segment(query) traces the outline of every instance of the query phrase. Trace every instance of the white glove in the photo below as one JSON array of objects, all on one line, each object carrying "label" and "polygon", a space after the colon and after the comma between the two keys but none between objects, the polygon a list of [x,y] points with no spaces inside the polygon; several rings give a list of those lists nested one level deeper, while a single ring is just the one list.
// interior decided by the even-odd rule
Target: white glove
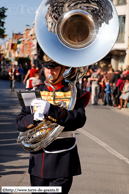
[{"label": "white glove", "polygon": [[42,121],[44,119],[44,115],[38,112],[38,109],[34,114],[34,120],[37,121]]},{"label": "white glove", "polygon": [[35,99],[31,102],[31,106],[36,106],[37,107],[37,111],[35,112],[39,111],[37,112],[42,114],[42,115],[46,114],[49,110],[50,106],[50,103],[48,101],[40,99]]}]

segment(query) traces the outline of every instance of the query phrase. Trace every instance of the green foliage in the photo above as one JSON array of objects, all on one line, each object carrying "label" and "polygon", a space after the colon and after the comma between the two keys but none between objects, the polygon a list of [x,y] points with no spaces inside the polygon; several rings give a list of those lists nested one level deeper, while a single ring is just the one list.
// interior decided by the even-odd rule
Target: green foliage
[{"label": "green foliage", "polygon": [[8,8],[0,7],[0,37],[1,39],[4,34],[5,34],[5,30],[4,26],[5,22],[5,17],[6,19],[7,15],[5,15],[5,13],[7,9]]}]

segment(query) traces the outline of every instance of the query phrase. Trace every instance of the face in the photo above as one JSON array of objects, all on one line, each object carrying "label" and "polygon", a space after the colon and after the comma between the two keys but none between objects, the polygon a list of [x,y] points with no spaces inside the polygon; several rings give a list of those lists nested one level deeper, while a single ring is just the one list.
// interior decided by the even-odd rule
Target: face
[{"label": "face", "polygon": [[[57,79],[59,75],[61,70],[61,66],[57,66],[59,67],[49,68],[44,67],[44,73],[46,78],[48,78],[49,75],[52,75],[53,77],[53,79],[48,82],[52,83]],[[62,81],[63,77],[63,74],[62,74],[59,79],[58,82]]]},{"label": "face", "polygon": [[32,66],[33,69],[35,66],[35,64],[30,65]]}]

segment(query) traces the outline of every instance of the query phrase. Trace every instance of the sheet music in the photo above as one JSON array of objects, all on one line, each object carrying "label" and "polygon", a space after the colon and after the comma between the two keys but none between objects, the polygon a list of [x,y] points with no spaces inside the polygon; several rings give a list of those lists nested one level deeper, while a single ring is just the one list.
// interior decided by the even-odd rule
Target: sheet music
[{"label": "sheet music", "polygon": [[21,94],[24,101],[25,106],[31,106],[31,103],[33,99],[36,99],[36,94],[34,93],[23,93]]}]

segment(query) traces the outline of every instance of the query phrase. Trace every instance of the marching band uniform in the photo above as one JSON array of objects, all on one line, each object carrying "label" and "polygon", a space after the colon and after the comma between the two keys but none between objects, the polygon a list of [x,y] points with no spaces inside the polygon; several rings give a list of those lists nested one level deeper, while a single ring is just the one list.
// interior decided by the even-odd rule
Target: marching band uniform
[{"label": "marching band uniform", "polygon": [[[88,104],[90,96],[89,92],[85,92],[79,89],[77,93],[77,100],[74,109],[69,111],[64,108],[61,108],[52,104],[51,93],[52,95],[52,89],[44,84],[41,84],[36,87],[36,90],[40,90],[42,98],[50,102],[50,106],[48,111],[45,115],[45,118],[65,127],[63,131],[59,136],[63,137],[58,137],[48,146],[44,149],[42,149],[36,152],[30,153],[29,172],[32,177],[39,177],[44,180],[56,179],[61,178],[69,178],[71,187],[72,177],[73,176],[81,174],[81,170],[77,147],[75,144],[75,138],[72,133],[78,128],[82,128],[86,120],[85,111],[84,107]],[[30,107],[23,107],[20,114],[16,118],[16,124],[19,131],[23,132],[33,127],[39,123],[39,121],[34,121],[34,113],[31,113]],[[52,86],[56,87],[55,88],[57,96],[63,96],[69,97],[70,93],[70,89],[64,80]],[[69,150],[72,146],[74,149]],[[30,181],[33,182],[34,180]],[[68,192],[65,191],[64,193]],[[38,182],[37,185],[38,187]]]},{"label": "marching band uniform", "polygon": [[[43,148],[38,151],[30,153],[29,168],[30,180],[32,186],[62,186],[62,194],[67,194],[69,191],[72,184],[73,175],[74,176],[81,174],[81,167],[74,132],[77,129],[83,127],[86,121],[85,108],[89,101],[90,97],[90,93],[83,90],[77,89],[77,99],[73,110],[68,110],[60,107],[53,104],[53,90],[50,86],[43,84],[38,85],[33,89],[41,91],[40,92],[42,100],[35,100],[31,104],[34,113],[31,113],[30,107],[22,107],[21,113],[16,117],[16,121],[17,129],[22,132],[26,131],[38,125],[39,122],[44,118],[64,127],[63,131],[59,135],[52,143],[48,145],[45,149]],[[71,95],[71,90],[67,83],[63,78],[63,72],[65,71],[65,67],[53,61],[46,55],[37,43],[37,52],[38,58],[43,67],[45,77],[48,78],[47,75],[54,74],[51,72],[55,71],[58,77],[49,83],[54,87],[57,98],[62,98],[68,107]],[[62,100],[54,98],[56,103]],[[59,68],[58,71],[51,68]],[[51,73],[48,70],[50,69]]]}]

